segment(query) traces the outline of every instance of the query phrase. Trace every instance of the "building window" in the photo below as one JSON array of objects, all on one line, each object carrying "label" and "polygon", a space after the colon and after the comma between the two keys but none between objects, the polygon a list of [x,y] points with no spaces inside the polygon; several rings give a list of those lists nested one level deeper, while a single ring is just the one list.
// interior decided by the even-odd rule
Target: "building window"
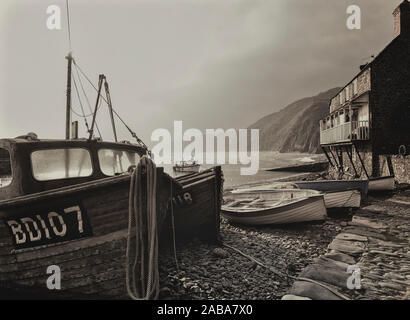
[{"label": "building window", "polygon": [[35,151],[31,155],[33,175],[36,180],[43,181],[62,179],[84,177],[91,176],[92,172],[92,165],[90,153],[86,149],[76,148],[70,148],[68,149],[51,149]]},{"label": "building window", "polygon": [[348,85],[345,89],[345,93],[346,101],[349,101],[350,99],[350,89]]},{"label": "building window", "polygon": [[8,150],[0,148],[0,188],[6,187],[10,185],[12,181],[12,171],[10,155],[8,151]]},{"label": "building window", "polygon": [[342,105],[344,103],[343,98],[343,92],[340,92],[339,97],[339,103]]},{"label": "building window", "polygon": [[355,79],[353,82],[353,95],[357,95],[358,93],[358,79]]}]

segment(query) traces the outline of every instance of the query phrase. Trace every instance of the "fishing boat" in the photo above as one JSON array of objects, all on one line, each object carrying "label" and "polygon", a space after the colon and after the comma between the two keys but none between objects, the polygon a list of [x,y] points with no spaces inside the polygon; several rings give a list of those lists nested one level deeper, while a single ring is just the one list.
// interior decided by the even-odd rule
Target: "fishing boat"
[{"label": "fishing boat", "polygon": [[[216,242],[219,238],[219,223],[222,194],[222,174],[221,167],[212,168],[202,173],[189,174],[176,179],[165,173],[163,168],[157,167],[147,146],[125,122],[113,107],[106,77],[100,74],[97,87],[78,65],[70,52],[67,56],[67,81],[65,139],[58,140],[40,139],[33,133],[10,139],[0,139],[0,230],[0,294],[18,291],[17,297],[40,298],[130,298],[151,299],[158,296],[158,243],[170,237],[181,239],[195,237]],[[96,118],[103,100],[107,105],[111,122],[114,141],[102,141]],[[78,115],[85,121],[88,138],[78,138],[78,121],[71,122],[73,111],[71,92],[73,83],[82,113]],[[80,96],[89,101],[81,81],[87,81],[97,94],[95,106],[88,116],[84,112]],[[115,120],[119,119],[136,142],[118,141]],[[61,287],[56,290],[49,290],[50,266],[61,274]],[[81,94],[77,84],[83,89]]]},{"label": "fishing boat", "polygon": [[[359,190],[351,189],[347,189],[343,190],[331,190],[323,192],[325,204],[326,208],[330,209],[333,208],[359,208],[361,203],[361,194]],[[308,189],[301,189],[298,182],[292,182],[286,183],[283,182],[279,183],[272,183],[267,185],[263,185],[245,189],[237,189],[232,192],[261,191],[268,191],[278,189],[283,189],[284,187],[293,189],[310,190]]]},{"label": "fishing boat", "polygon": [[[17,287],[36,288],[41,292],[45,291],[46,281],[49,276],[46,271],[49,266],[57,265],[61,269],[62,278],[61,291],[56,293],[58,297],[75,298],[90,296],[106,298],[111,297],[126,297],[125,268],[125,256],[128,230],[130,182],[131,176],[127,171],[130,167],[138,165],[139,159],[146,155],[146,150],[139,146],[122,143],[114,143],[83,139],[73,140],[46,140],[4,139],[0,142],[0,147],[3,163],[3,175],[8,172],[10,182],[0,188],[0,237],[0,281],[3,287],[8,286],[10,290]],[[162,168],[157,168],[156,200],[159,233],[167,215],[170,199],[182,190],[181,185],[164,172]]]},{"label": "fishing boat", "polygon": [[377,177],[370,177],[369,180],[369,191],[371,192],[384,191],[393,191],[395,188],[395,182],[394,177],[392,174],[391,176]]},{"label": "fishing boat", "polygon": [[221,210],[222,214],[230,223],[253,225],[288,224],[293,223],[317,221],[326,219],[327,215],[323,194],[317,191],[311,190],[285,189],[280,190],[244,191],[235,191],[226,196]]},{"label": "fishing boat", "polygon": [[195,160],[192,160],[188,161],[182,161],[178,163],[173,166],[173,170],[176,172],[188,172],[192,173],[193,172],[199,172],[200,166]]},{"label": "fishing boat", "polygon": [[[18,290],[23,296],[28,293],[28,298],[123,298],[136,297],[129,288],[133,286],[129,279],[131,250],[135,255],[139,252],[134,246],[148,243],[157,251],[157,239],[194,237],[216,242],[219,238],[219,220],[222,192],[222,174],[220,166],[194,175],[186,175],[176,180],[155,166],[148,148],[119,116],[112,106],[106,76],[100,75],[97,91],[97,99],[90,128],[86,122],[89,138],[78,138],[78,126],[75,122],[71,133],[71,65],[75,63],[72,56],[68,55],[67,111],[66,136],[64,140],[54,140],[40,139],[32,133],[12,139],[0,139],[0,220],[0,292]],[[109,142],[95,136],[96,118],[101,98],[108,104],[115,141]],[[50,266],[57,266],[61,273],[62,282],[60,290],[47,290],[46,283],[50,276],[47,272]],[[116,115],[137,142],[118,142],[114,119]],[[156,267],[137,262],[133,265],[138,265],[148,273]],[[106,91],[106,100],[101,94],[103,84]],[[141,283],[140,279],[134,275],[135,283]],[[139,231],[140,241],[134,240]],[[151,294],[142,298],[156,298]],[[137,224],[137,215],[141,222]],[[148,225],[155,227],[148,230]]]},{"label": "fishing boat", "polygon": [[[137,165],[140,158],[147,155],[147,149],[128,143],[117,143],[86,139],[68,140],[31,140],[21,139],[0,139],[1,174],[4,180],[9,182],[0,188],[0,218],[5,222],[0,224],[0,287],[43,288],[49,275],[45,272],[49,266],[58,264],[64,279],[59,297],[68,298],[91,297],[108,298],[127,297],[125,277],[126,268],[127,228],[129,219],[130,169]],[[172,231],[179,239],[194,236],[215,242],[219,233],[220,191],[222,187],[220,166],[205,172],[175,180],[164,172],[163,168],[157,168],[156,202],[158,210],[158,231],[162,237],[170,237]],[[175,230],[167,227],[171,214],[175,217]]]}]

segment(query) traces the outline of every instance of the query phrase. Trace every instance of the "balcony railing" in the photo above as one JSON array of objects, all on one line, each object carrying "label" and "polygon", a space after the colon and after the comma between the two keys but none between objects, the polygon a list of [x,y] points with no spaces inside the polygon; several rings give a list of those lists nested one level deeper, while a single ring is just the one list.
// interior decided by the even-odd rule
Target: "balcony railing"
[{"label": "balcony railing", "polygon": [[369,121],[352,121],[324,130],[320,130],[320,144],[329,144],[343,142],[347,142],[359,140],[370,140],[369,125]]}]

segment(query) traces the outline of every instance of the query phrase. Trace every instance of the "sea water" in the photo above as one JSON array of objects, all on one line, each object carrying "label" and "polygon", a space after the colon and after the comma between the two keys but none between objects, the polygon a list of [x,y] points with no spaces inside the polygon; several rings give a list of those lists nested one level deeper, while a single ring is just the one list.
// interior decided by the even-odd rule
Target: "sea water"
[{"label": "sea water", "polygon": [[[221,165],[223,172],[225,181],[224,182],[224,187],[230,187],[253,183],[262,182],[268,180],[277,179],[300,174],[300,173],[280,171],[282,172],[271,172],[266,170],[266,169],[306,164],[325,160],[323,155],[300,153],[281,153],[274,151],[259,152],[259,171],[254,175],[240,175],[240,168],[244,168],[244,164],[223,164]],[[163,170],[172,176],[179,176],[187,173],[174,173],[172,165],[165,165]],[[213,166],[213,165],[201,165],[200,170],[204,170]],[[225,156],[228,162],[228,155]]]}]

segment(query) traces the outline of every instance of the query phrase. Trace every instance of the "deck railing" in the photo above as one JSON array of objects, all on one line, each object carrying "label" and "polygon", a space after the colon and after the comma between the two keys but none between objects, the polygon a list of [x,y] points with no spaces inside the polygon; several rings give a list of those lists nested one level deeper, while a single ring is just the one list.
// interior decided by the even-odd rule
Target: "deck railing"
[{"label": "deck railing", "polygon": [[341,142],[346,142],[360,140],[370,140],[369,125],[369,121],[352,121],[324,130],[320,130],[320,144],[329,144]]}]

